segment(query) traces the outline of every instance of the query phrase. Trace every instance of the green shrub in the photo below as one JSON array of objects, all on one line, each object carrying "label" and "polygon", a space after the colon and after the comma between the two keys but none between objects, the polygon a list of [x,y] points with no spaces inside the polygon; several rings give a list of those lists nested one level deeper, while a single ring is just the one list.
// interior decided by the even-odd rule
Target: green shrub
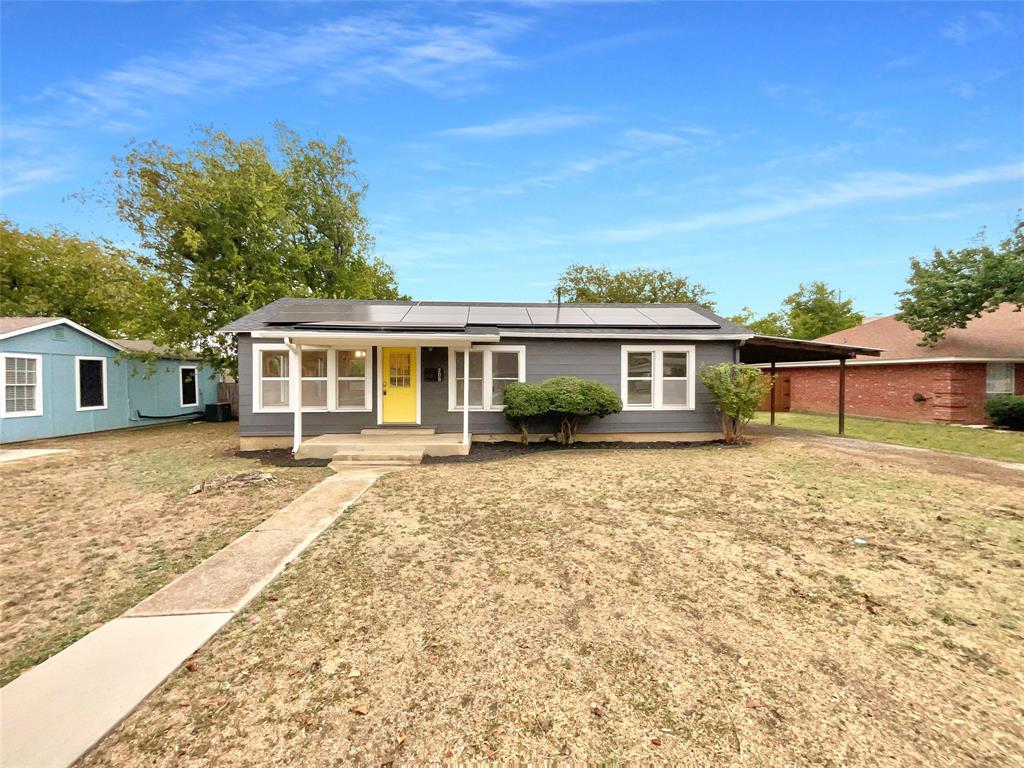
[{"label": "green shrub", "polygon": [[1024,430],[1024,396],[1007,395],[992,396],[985,401],[985,410],[994,425],[1016,430]]},{"label": "green shrub", "polygon": [[712,366],[703,366],[700,372],[700,378],[711,394],[721,418],[724,437],[727,443],[737,443],[745,426],[751,419],[757,406],[771,387],[771,377],[763,375],[761,370],[752,366],[735,363],[723,363]]},{"label": "green shrub", "polygon": [[523,444],[528,443],[530,425],[533,420],[547,415],[550,409],[550,396],[539,384],[519,382],[512,382],[507,385],[504,394],[504,415],[510,420],[515,422],[521,433]]},{"label": "green shrub", "polygon": [[561,376],[543,381],[539,386],[549,398],[549,413],[559,424],[556,436],[562,444],[568,445],[574,442],[581,420],[588,417],[602,418],[607,415],[620,412],[623,406],[620,396],[613,388],[599,382],[568,376]]}]

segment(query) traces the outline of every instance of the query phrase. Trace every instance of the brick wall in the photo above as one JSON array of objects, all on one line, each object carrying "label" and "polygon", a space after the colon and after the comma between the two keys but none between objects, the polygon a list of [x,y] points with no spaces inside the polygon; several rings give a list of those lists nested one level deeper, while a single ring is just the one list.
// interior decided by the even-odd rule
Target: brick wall
[{"label": "brick wall", "polygon": [[[846,410],[848,414],[918,421],[936,421],[970,424],[988,423],[984,412],[986,364],[944,363],[921,364],[847,366],[847,387]],[[778,370],[791,376],[791,411],[834,413],[838,410],[838,366],[812,368],[788,368]],[[1024,394],[1024,365],[1017,365],[1015,374],[1016,391]],[[918,394],[926,398],[919,402],[913,398]]]}]

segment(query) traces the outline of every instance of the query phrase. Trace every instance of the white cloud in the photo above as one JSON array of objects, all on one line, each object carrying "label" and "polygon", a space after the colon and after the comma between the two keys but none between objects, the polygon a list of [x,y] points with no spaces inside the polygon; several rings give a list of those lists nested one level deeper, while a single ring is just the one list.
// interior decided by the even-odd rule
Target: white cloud
[{"label": "white cloud", "polygon": [[553,133],[597,122],[601,118],[592,114],[571,110],[546,110],[507,118],[489,123],[454,128],[441,131],[440,135],[454,137],[480,139],[496,139],[547,134]]},{"label": "white cloud", "polygon": [[966,17],[962,17],[948,21],[939,32],[940,36],[953,42],[961,45],[990,37],[995,35],[1006,36],[1012,32],[1001,15],[988,11],[978,11]]},{"label": "white cloud", "polygon": [[865,202],[902,199],[924,196],[975,185],[1012,181],[1024,179],[1024,162],[1004,165],[945,175],[932,175],[883,172],[856,174],[813,191],[767,202],[672,219],[649,222],[631,227],[604,230],[594,233],[597,238],[628,242],[644,241],[678,233],[762,223],[810,211]]},{"label": "white cloud", "polygon": [[43,122],[71,125],[144,117],[149,110],[173,101],[247,90],[300,78],[311,79],[328,88],[342,85],[377,86],[398,82],[445,96],[464,93],[481,87],[484,76],[495,69],[514,65],[514,59],[500,50],[500,44],[525,29],[526,23],[521,17],[495,14],[469,14],[461,24],[430,24],[384,14],[372,16],[355,16],[307,27],[281,31],[246,26],[213,33],[183,49],[140,57],[90,77],[49,87],[33,99],[36,105],[56,104]]}]

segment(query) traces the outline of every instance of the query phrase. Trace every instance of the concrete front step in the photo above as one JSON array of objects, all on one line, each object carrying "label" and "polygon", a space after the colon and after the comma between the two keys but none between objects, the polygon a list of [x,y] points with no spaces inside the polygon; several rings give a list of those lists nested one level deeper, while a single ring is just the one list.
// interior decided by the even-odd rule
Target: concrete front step
[{"label": "concrete front step", "polygon": [[460,434],[330,434],[307,439],[303,441],[296,455],[297,459],[333,459],[339,454],[360,454],[360,459],[364,460],[367,453],[419,452],[423,455],[441,456],[454,455],[465,455],[468,451],[468,446],[462,444]]},{"label": "concrete front step", "polygon": [[362,429],[360,434],[365,436],[386,435],[433,435],[437,432],[435,428],[421,427],[390,427],[378,427],[376,428],[368,428]]},{"label": "concrete front step", "polygon": [[424,454],[424,450],[395,449],[397,450],[364,450],[354,451],[344,450],[336,452],[332,458],[333,462],[351,463],[382,462],[401,462],[409,464],[416,464],[421,463]]}]

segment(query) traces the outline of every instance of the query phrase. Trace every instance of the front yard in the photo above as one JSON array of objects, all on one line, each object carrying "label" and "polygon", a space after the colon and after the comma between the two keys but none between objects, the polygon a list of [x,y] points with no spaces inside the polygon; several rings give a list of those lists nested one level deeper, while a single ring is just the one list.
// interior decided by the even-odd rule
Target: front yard
[{"label": "front yard", "polygon": [[[1024,462],[1024,433],[1002,430],[970,428],[936,423],[898,421],[852,416],[846,416],[846,436],[854,438],[948,451],[1003,461]],[[834,435],[837,429],[837,415],[784,412],[777,413],[776,426],[794,428]],[[757,412],[753,423],[769,425],[769,413]]]},{"label": "front yard", "polygon": [[[251,459],[236,458],[237,425],[200,423],[117,431],[17,446],[70,448],[74,451],[0,465],[0,482],[4,489],[3,513],[0,517],[0,592],[3,596],[3,625],[0,631],[0,685],[5,683],[136,603],[227,544],[329,474],[327,469],[266,467]],[[255,469],[273,472],[275,483],[241,488],[212,490],[190,496],[186,490],[203,480]]]},{"label": "front yard", "polygon": [[384,477],[291,567],[84,760],[89,766],[324,766],[476,761],[786,765],[1007,765],[1023,755],[1024,500],[1017,486],[963,479],[788,440],[762,440],[747,448],[548,452],[504,461],[426,465]]}]

